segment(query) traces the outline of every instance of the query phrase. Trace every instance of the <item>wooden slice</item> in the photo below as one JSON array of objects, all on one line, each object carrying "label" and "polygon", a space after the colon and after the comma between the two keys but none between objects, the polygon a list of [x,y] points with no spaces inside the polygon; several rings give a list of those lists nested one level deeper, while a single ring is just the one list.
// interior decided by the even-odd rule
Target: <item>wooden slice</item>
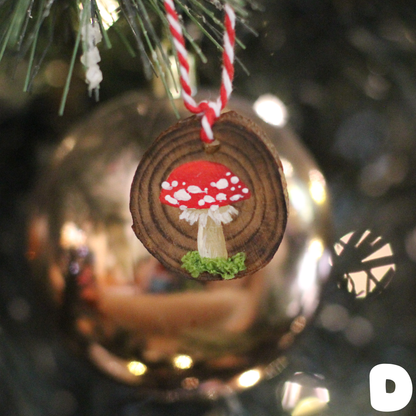
[{"label": "wooden slice", "polygon": [[[200,119],[194,116],[179,122],[159,136],[144,155],[136,171],[132,185],[130,205],[133,221],[133,230],[151,254],[159,260],[165,267],[183,275],[190,277],[189,273],[182,268],[182,257],[188,252],[197,250],[197,241],[198,227],[197,223],[190,225],[185,219],[178,219],[182,212],[179,207],[168,205],[160,202],[162,185],[174,170],[185,163],[199,160],[223,164],[246,185],[250,192],[250,198],[234,202],[234,206],[238,211],[238,215],[230,222],[222,226],[229,258],[243,251],[246,256],[245,264],[246,268],[235,276],[240,277],[257,272],[270,261],[278,248],[283,236],[287,221],[288,209],[288,196],[281,163],[276,150],[270,141],[256,124],[234,112],[229,112],[222,115],[214,125],[214,136],[221,144],[215,153],[205,151],[199,136],[200,132]],[[221,276],[204,273],[197,278],[201,280],[221,280]]]}]

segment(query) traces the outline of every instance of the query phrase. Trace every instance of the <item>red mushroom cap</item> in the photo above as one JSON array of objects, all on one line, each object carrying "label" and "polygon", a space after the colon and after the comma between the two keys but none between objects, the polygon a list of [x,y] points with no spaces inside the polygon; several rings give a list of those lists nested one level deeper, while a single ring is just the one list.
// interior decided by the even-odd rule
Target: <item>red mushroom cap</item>
[{"label": "red mushroom cap", "polygon": [[216,209],[220,207],[229,205],[235,202],[248,199],[251,197],[250,191],[244,183],[225,166],[219,163],[200,160],[183,164],[173,170],[167,179],[161,184],[162,190],[160,196],[160,202],[183,209],[191,208],[198,209]]}]

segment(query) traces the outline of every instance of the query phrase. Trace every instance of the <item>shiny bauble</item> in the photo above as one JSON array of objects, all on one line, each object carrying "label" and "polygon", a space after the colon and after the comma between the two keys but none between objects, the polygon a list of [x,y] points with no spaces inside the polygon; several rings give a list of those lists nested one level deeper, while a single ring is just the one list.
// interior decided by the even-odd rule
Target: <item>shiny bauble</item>
[{"label": "shiny bauble", "polygon": [[[45,284],[55,306],[61,328],[71,347],[75,347],[101,370],[115,379],[170,400],[199,396],[212,397],[252,386],[262,379],[277,374],[285,365],[285,352],[312,317],[319,301],[320,289],[328,274],[328,254],[330,226],[328,198],[324,177],[308,153],[288,127],[277,127],[262,120],[274,112],[273,101],[267,108],[267,98],[254,112],[252,104],[240,99],[231,100],[229,107],[258,123],[274,143],[281,157],[288,186],[290,205],[289,221],[281,246],[272,261],[263,269],[253,275],[232,281],[201,282],[172,274],[148,254],[131,229],[132,221],[129,209],[129,194],[133,175],[145,150],[161,132],[177,121],[170,102],[166,99],[155,99],[139,93],[132,93],[100,108],[64,138],[56,152],[51,166],[39,182],[39,188],[33,199],[33,214],[30,220],[28,251],[34,276]],[[177,106],[182,117],[189,116],[178,101]],[[279,119],[277,112],[272,122]]]}]

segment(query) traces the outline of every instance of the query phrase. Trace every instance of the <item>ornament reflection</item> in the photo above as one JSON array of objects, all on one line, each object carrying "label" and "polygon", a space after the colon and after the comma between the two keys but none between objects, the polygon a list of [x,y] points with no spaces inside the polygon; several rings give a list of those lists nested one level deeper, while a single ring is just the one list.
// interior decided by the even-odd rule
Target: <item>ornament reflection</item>
[{"label": "ornament reflection", "polygon": [[328,390],[324,385],[324,380],[322,376],[313,374],[311,375],[299,372],[291,376],[283,385],[278,393],[278,397],[281,396],[281,405],[284,411],[293,416],[313,416],[322,415],[327,408],[327,405],[330,401],[330,395]]}]

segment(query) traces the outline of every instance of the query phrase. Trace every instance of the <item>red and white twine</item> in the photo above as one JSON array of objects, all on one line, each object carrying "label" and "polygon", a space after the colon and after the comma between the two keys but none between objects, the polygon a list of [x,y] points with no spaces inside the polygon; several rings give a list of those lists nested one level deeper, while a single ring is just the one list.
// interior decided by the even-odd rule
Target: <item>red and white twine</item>
[{"label": "red and white twine", "polygon": [[191,94],[191,88],[190,84],[188,56],[182,31],[177,12],[176,12],[173,0],[164,0],[165,8],[175,48],[177,52],[179,64],[180,78],[182,89],[182,95],[185,106],[190,112],[201,115],[201,140],[206,143],[211,143],[214,139],[212,127],[216,119],[220,117],[221,112],[227,103],[232,91],[232,84],[234,76],[234,55],[235,33],[235,14],[233,9],[227,3],[224,8],[225,12],[224,24],[225,28],[223,40],[223,59],[222,80],[220,90],[220,95],[216,101],[208,101],[204,100],[197,104]]}]

